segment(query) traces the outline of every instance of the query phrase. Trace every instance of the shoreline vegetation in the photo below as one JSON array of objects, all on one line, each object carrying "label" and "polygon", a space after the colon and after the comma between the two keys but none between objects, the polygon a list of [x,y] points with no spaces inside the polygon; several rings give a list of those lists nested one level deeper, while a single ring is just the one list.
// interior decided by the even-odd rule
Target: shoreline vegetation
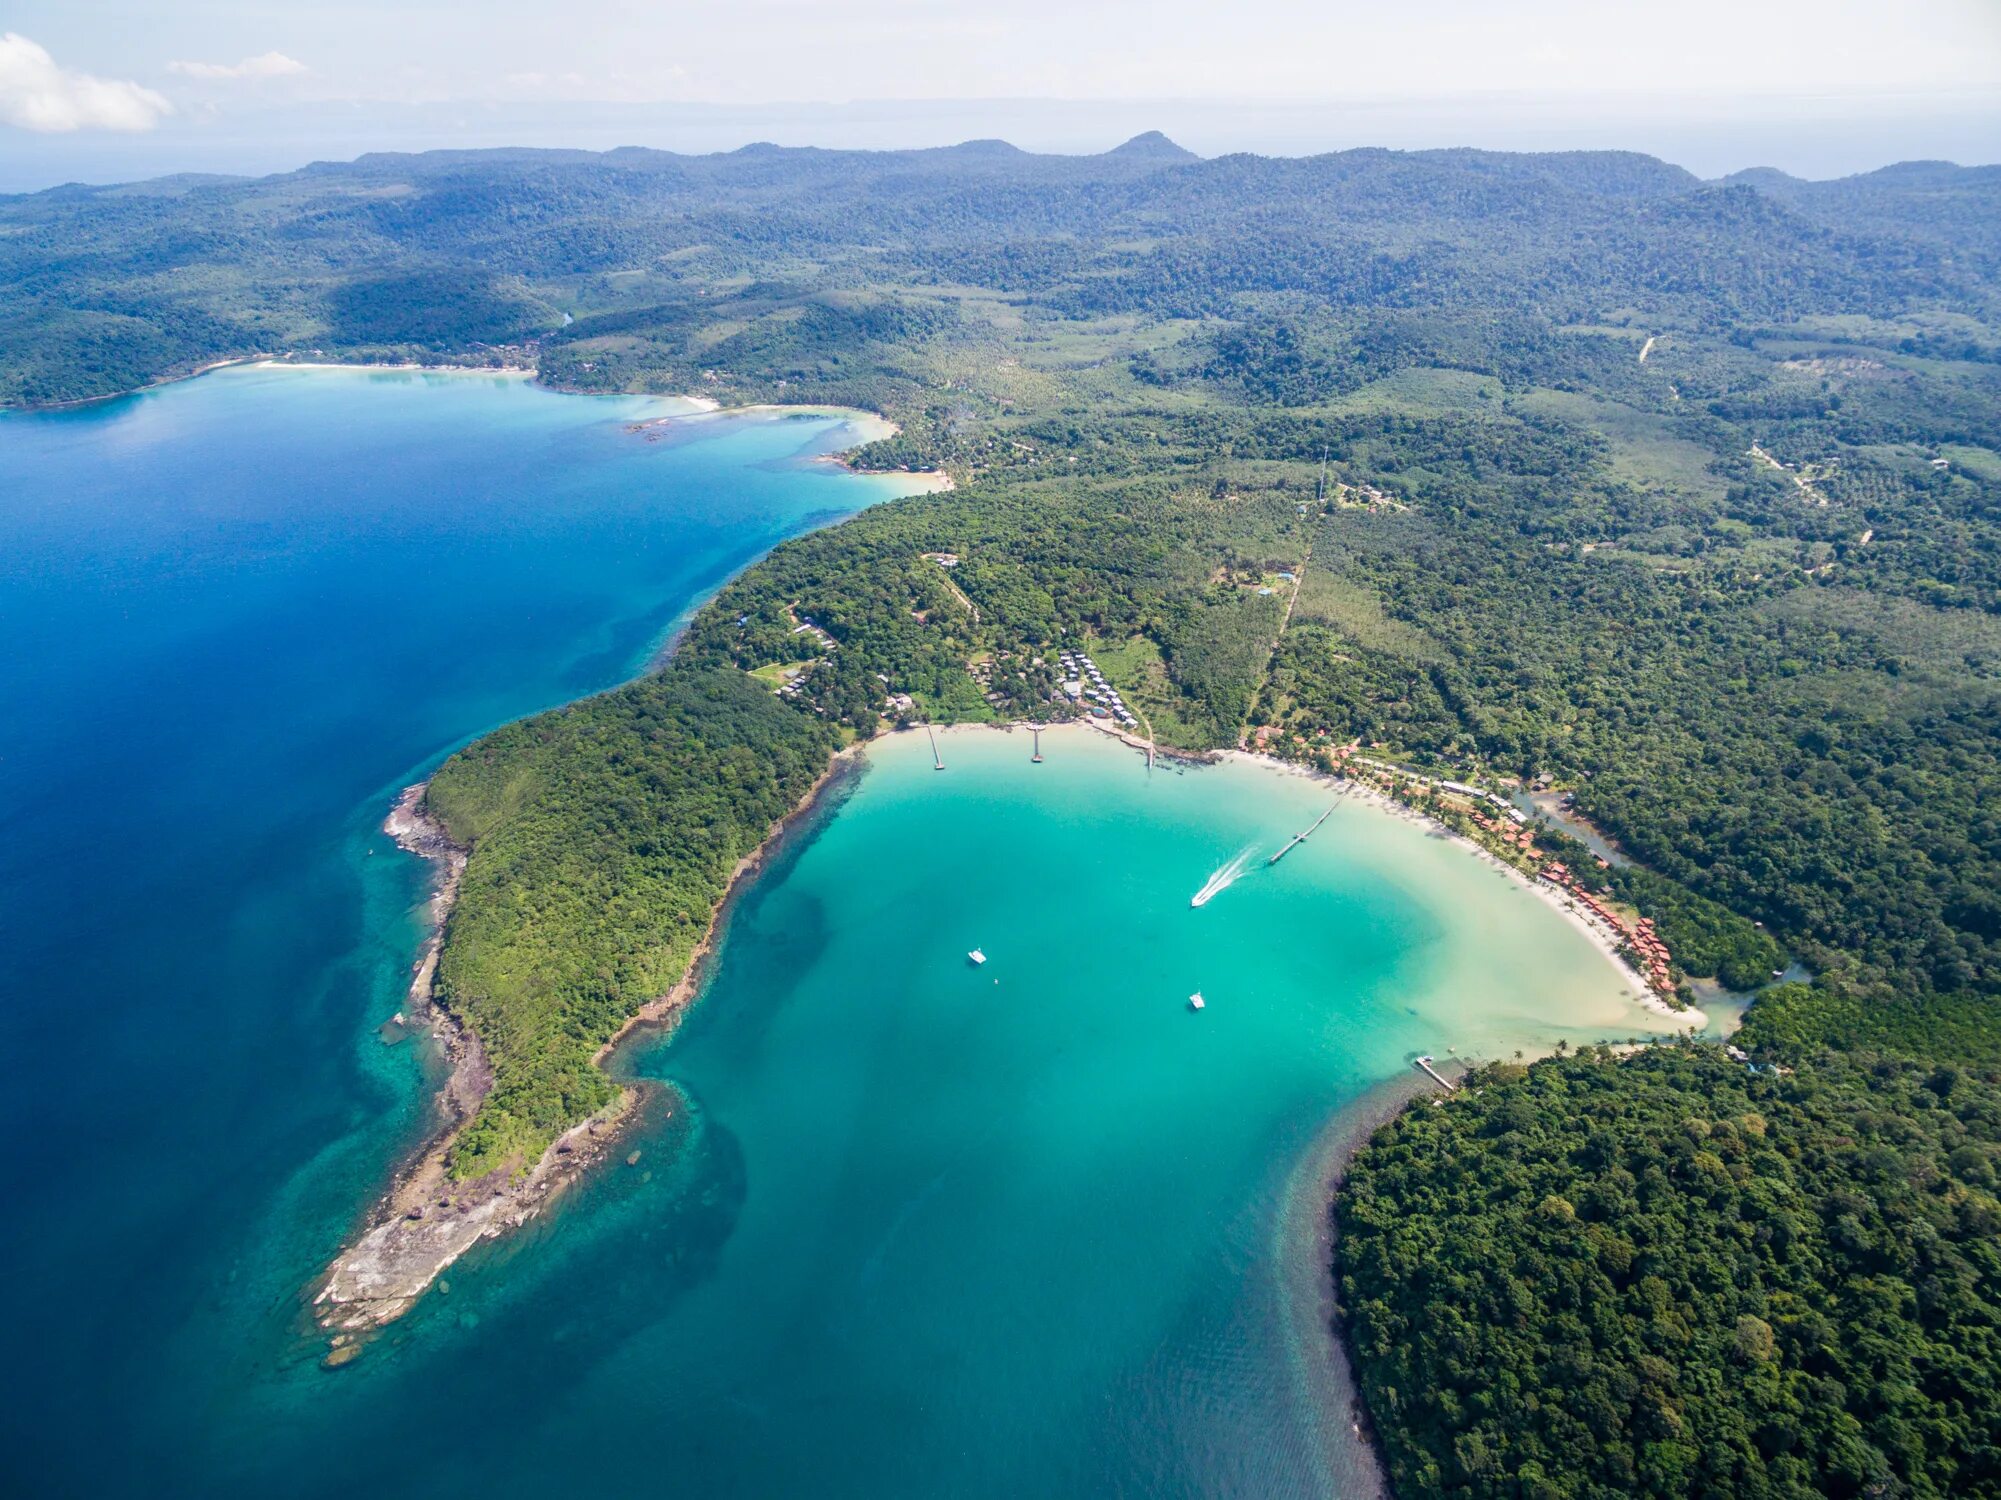
[{"label": "shoreline vegetation", "polygon": [[[412,360],[398,361],[302,359],[280,354],[253,352],[204,361],[185,368],[168,370],[157,377],[119,389],[75,397],[15,403],[14,409],[26,412],[52,412],[94,406],[174,386],[226,368],[279,368],[489,376],[534,379],[540,374],[537,366],[508,363],[442,363]],[[691,397],[681,398],[702,403],[709,398]]]},{"label": "shoreline vegetation", "polygon": [[[1437,1096],[1438,1085],[1426,1075],[1410,1070],[1376,1084],[1331,1117],[1296,1175],[1289,1212],[1282,1216],[1281,1230],[1288,1241],[1275,1249],[1299,1259],[1304,1279],[1291,1289],[1294,1319],[1325,1357],[1321,1374],[1340,1426],[1334,1438],[1347,1460],[1340,1476],[1342,1500],[1377,1500],[1390,1494],[1380,1450],[1361,1389],[1355,1359],[1343,1330],[1338,1278],[1338,1223],[1332,1205],[1358,1152],[1381,1130],[1423,1098]],[[1437,1071],[1455,1085],[1472,1069],[1468,1060],[1448,1058],[1436,1062]]]},{"label": "shoreline vegetation", "polygon": [[[1967,1486],[1972,1411],[1992,1482],[1992,1332],[1934,1315],[1925,1287],[1992,1284],[1993,1263],[1933,1258],[1968,1229],[1994,1235],[2001,1042],[2000,634],[2001,182],[1991,170],[1912,162],[1828,184],[1755,171],[1713,183],[1640,153],[1351,150],[1307,158],[1199,158],[1151,137],[1093,158],[994,150],[383,154],[253,182],[178,185],[172,195],[77,188],[0,203],[0,258],[22,294],[0,329],[0,401],[16,406],[134,386],[224,352],[273,345],[360,357],[524,359],[550,389],[623,394],[700,389],[725,404],[821,402],[888,413],[901,428],[846,457],[858,469],[946,471],[958,490],[881,506],[779,546],[694,613],[666,672],[490,735],[440,768],[424,805],[469,853],[435,974],[441,995],[487,1045],[493,1082],[445,1163],[454,1184],[522,1173],[619,1093],[592,1060],[632,1013],[682,980],[737,865],[844,745],[890,719],[917,725],[1060,717],[1116,688],[1160,755],[1250,744],[1329,772],[1376,755],[1403,801],[1623,927],[1661,992],[1703,975],[1758,997],[1732,1047],[1655,1047],[1492,1067],[1477,1096],[1404,1112],[1364,1148],[1382,1225],[1376,1299],[1409,1321],[1363,1354],[1438,1362],[1365,1388],[1379,1433],[1419,1487],[1479,1493],[1952,1493]],[[1632,866],[1538,827],[1531,853],[1488,787],[1552,795]],[[1482,1217],[1436,1196],[1476,1176],[1505,1187],[1537,1174],[1490,1235],[1441,1244]],[[1715,1326],[1689,1327],[1695,1271],[1753,1296]],[[1562,1286],[1586,1288],[1541,1340],[1464,1353],[1559,1301]],[[1754,1432],[1699,1398],[1720,1382],[1777,1397]],[[1977,1372],[1962,1411],[1873,1420]],[[1849,1360],[1840,1335],[1861,1326],[1925,1368]],[[1473,1431],[1502,1378],[1550,1400]],[[1643,1437],[1630,1473],[1592,1472],[1612,1432]],[[1924,1304],[1927,1323],[1870,1322],[1892,1304]],[[1442,1235],[1413,1254],[1392,1231],[1431,1223]],[[1850,1121],[1821,1120],[1815,1090],[1852,1104]],[[1468,1370],[1447,1411],[1414,1408]],[[1559,1432],[1559,1394],[1585,1400]]]},{"label": "shoreline vegetation", "polygon": [[[432,861],[434,872],[427,936],[414,969],[404,1016],[429,1025],[447,1062],[447,1076],[434,1101],[435,1118],[419,1145],[323,1277],[313,1303],[318,1322],[333,1333],[331,1360],[353,1346],[353,1337],[402,1317],[447,1268],[480,1241],[518,1229],[616,1152],[624,1129],[641,1115],[642,1082],[619,1078],[613,1101],[561,1134],[525,1174],[499,1169],[471,1182],[455,1180],[450,1169],[451,1146],[493,1083],[492,1072],[476,1034],[434,990],[437,963],[469,851],[422,807],[429,781],[405,789],[383,828],[406,851]],[[865,741],[834,751],[826,768],[796,804],[733,866],[712,916],[673,986],[632,1013],[592,1057],[593,1066],[605,1068],[623,1045],[642,1032],[670,1032],[709,978],[708,966],[735,903],[765,867],[854,770]]]},{"label": "shoreline vegetation", "polygon": [[[436,872],[430,907],[430,930],[416,961],[405,1016],[428,1018],[449,1066],[432,1127],[322,1279],[313,1303],[319,1323],[334,1333],[330,1357],[339,1360],[354,1336],[400,1319],[447,1268],[477,1243],[519,1229],[582,1177],[615,1156],[627,1128],[640,1117],[640,1083],[616,1078],[613,1100],[556,1137],[526,1172],[500,1167],[469,1182],[453,1178],[451,1149],[494,1081],[476,1032],[436,994],[435,977],[448,923],[470,852],[425,807],[429,781],[404,790],[383,826],[401,848],[432,861]],[[620,1049],[639,1033],[668,1033],[698,996],[734,905],[800,828],[808,823],[880,738],[915,728],[901,725],[839,747],[805,793],[733,867],[681,975],[664,993],[638,1006],[592,1054],[591,1067],[606,1071]],[[1271,774],[1302,776],[1338,789],[1376,811],[1418,824],[1498,869],[1581,932],[1631,990],[1622,998],[1699,1028],[1703,1015],[1667,1008],[1611,942],[1548,886],[1529,878],[1449,826],[1362,783],[1247,750],[1171,755],[1195,766],[1237,760]],[[1378,1125],[1396,1111],[1380,1100],[1420,1098],[1432,1085],[1420,1077],[1386,1079],[1353,1107],[1379,1111]],[[1351,1109],[1342,1109],[1328,1123],[1347,1143],[1342,1153],[1315,1155],[1332,1180],[1374,1127],[1356,1129]],[[1067,727],[1091,727],[1144,754],[1161,754],[1149,743],[1085,718]],[[1030,724],[1013,722],[934,726],[939,732],[1014,732]],[[1065,725],[1038,725],[1048,734]]]},{"label": "shoreline vegetation", "polygon": [[[432,1120],[406,1160],[391,1172],[389,1186],[317,1282],[312,1301],[316,1322],[333,1333],[328,1360],[338,1366],[358,1356],[357,1336],[401,1318],[446,1269],[476,1244],[521,1227],[615,1151],[627,1126],[640,1115],[642,1084],[609,1078],[607,1068],[620,1046],[640,1031],[670,1029],[698,992],[734,900],[860,759],[868,737],[831,749],[822,770],[728,871],[686,955],[668,958],[678,972],[662,991],[626,1012],[587,1060],[592,1073],[609,1084],[609,1096],[583,1118],[560,1128],[529,1162],[512,1153],[469,1178],[459,1168],[464,1135],[495,1088],[496,1071],[473,1018],[441,992],[439,970],[450,936],[450,923],[476,840],[455,838],[449,820],[432,806],[436,776],[404,790],[382,826],[402,849],[432,861],[435,871],[427,935],[417,958],[404,1014],[405,1022],[428,1021],[448,1070],[434,1102]],[[764,403],[726,409],[711,397],[685,396],[693,411],[670,413],[628,426],[630,432],[712,416],[835,410]],[[697,603],[635,680],[599,699],[664,679],[693,618],[713,603],[714,595]],[[944,472],[862,470],[844,454],[826,456],[852,471],[910,479],[918,493],[938,493],[952,484]],[[897,426],[878,413],[844,411],[868,443],[897,435]],[[256,366],[428,370],[417,365],[353,365],[257,360]],[[516,725],[494,732],[452,758],[457,762]],[[523,723],[558,719],[579,706],[572,704]]]},{"label": "shoreline vegetation", "polygon": [[[2001,1088],[1969,1071],[1881,1055],[1825,1055],[1797,1073],[1684,1042],[1630,1053],[1589,1046],[1527,1065],[1490,1063],[1436,1107],[1400,1110],[1355,1153],[1336,1193],[1334,1286],[1342,1338],[1375,1423],[1377,1455],[1398,1493],[1724,1495],[1991,1495],[2000,1400],[1983,1364],[2001,1307],[1993,1266],[1997,1213],[1992,1164],[2001,1145]],[[1539,1488],[1556,1472],[1578,1475],[1567,1489]]]}]

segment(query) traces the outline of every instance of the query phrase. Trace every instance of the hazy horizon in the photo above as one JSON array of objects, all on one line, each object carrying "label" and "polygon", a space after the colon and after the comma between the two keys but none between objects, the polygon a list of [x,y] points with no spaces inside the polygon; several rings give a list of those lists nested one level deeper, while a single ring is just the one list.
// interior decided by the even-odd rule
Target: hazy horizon
[{"label": "hazy horizon", "polygon": [[1282,0],[1242,0],[1225,14],[1203,0],[1111,0],[1091,7],[1027,0],[1001,11],[952,0],[740,0],[736,6],[669,10],[628,0],[489,0],[474,23],[446,0],[302,0],[284,7],[213,0],[144,7],[127,0],[15,0],[0,31],[0,192],[194,172],[260,175],[373,151],[499,146],[725,151],[756,140],[837,148],[912,148],[997,136],[1034,152],[1092,153],[1154,128],[1200,154],[1302,155],[1353,148],[1635,149],[1712,178],[1759,165],[1822,179],[1916,158],[2001,163],[2001,7],[1988,0],[1916,0],[1893,15],[1868,0],[1689,0],[1670,17],[1582,0],[1542,0],[1503,14],[1474,0],[1421,0],[1391,11],[1355,0],[1331,0],[1308,11]]},{"label": "hazy horizon", "polygon": [[1085,154],[1108,150],[1137,134],[1156,129],[1204,158],[1243,152],[1274,156],[1304,156],[1362,148],[1421,150],[1460,147],[1508,151],[1611,150],[1644,152],[1711,179],[1760,166],[1808,178],[1842,177],[1908,160],[1944,160],[1967,166],[2001,163],[2001,109],[1921,114],[1883,106],[1876,112],[1696,117],[1663,98],[1650,110],[1599,121],[1520,98],[1463,99],[1384,101],[1344,106],[1211,101],[982,100],[724,105],[524,105],[481,102],[357,106],[334,103],[185,124],[144,134],[79,134],[40,138],[37,151],[0,155],[0,193],[34,192],[70,183],[107,184],[185,173],[261,176],[374,152],[506,148],[604,150],[631,145],[690,154],[729,151],[754,142],[832,149],[924,149],[995,138],[1038,153]]}]

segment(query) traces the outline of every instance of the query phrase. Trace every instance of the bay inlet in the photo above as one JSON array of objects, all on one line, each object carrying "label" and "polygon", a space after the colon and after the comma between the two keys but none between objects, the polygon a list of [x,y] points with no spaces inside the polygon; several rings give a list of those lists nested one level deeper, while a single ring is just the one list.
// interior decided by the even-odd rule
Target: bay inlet
[{"label": "bay inlet", "polygon": [[[1326,786],[1239,762],[1183,769],[1081,730],[1028,734],[950,731],[940,775],[923,734],[885,737],[736,905],[700,1000],[672,1035],[635,1038],[617,1066],[658,1084],[631,1142],[639,1161],[586,1178],[556,1212],[472,1253],[353,1365],[329,1372],[302,1294],[422,1127],[436,1075],[420,1046],[382,1043],[418,944],[425,873],[377,831],[396,788],[485,727],[629,676],[694,599],[774,542],[894,490],[813,460],[852,441],[841,417],[769,413],[630,432],[657,404],[561,397],[513,381],[236,369],[92,411],[0,420],[0,540],[30,566],[0,575],[0,603],[31,649],[0,674],[11,739],[0,765],[8,1055],[41,1059],[0,1108],[26,1174],[16,1202],[35,1231],[0,1250],[14,1336],[47,1354],[13,1364],[7,1435],[37,1493],[350,1495],[359,1486],[526,1497],[612,1484],[674,1494],[1351,1494],[1359,1476],[1329,1358],[1312,1225],[1329,1129],[1420,1052],[1480,1054],[1668,1029],[1625,997],[1621,973],[1523,886],[1414,823],[1352,800],[1277,866],[1263,858],[1326,809]],[[1190,908],[1207,877],[1253,848],[1238,877]]]}]

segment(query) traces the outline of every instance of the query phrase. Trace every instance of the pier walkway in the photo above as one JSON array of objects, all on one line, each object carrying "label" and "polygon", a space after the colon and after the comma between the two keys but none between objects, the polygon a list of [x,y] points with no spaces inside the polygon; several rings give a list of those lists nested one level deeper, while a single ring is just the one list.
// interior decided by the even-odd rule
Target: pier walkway
[{"label": "pier walkway", "polygon": [[1329,806],[1309,828],[1295,835],[1268,860],[1268,865],[1275,865],[1296,846],[1304,842],[1321,827],[1339,804],[1341,796],[1337,795],[1334,804]]},{"label": "pier walkway", "polygon": [[1457,1092],[1457,1085],[1445,1078],[1434,1069],[1432,1056],[1422,1055],[1415,1059],[1414,1066],[1428,1075],[1444,1089],[1448,1092]]}]

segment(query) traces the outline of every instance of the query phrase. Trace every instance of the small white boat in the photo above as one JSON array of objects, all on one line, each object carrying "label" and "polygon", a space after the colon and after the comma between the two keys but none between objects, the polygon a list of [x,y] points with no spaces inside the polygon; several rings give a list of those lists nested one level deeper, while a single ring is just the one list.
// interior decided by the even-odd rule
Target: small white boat
[{"label": "small white boat", "polygon": [[1192,1011],[1201,1011],[1206,1007],[1203,995],[1198,991],[1189,996],[1189,1005]]},{"label": "small white boat", "polygon": [[970,962],[976,966],[983,965],[986,961],[986,955],[978,948],[969,951],[967,956]]}]

